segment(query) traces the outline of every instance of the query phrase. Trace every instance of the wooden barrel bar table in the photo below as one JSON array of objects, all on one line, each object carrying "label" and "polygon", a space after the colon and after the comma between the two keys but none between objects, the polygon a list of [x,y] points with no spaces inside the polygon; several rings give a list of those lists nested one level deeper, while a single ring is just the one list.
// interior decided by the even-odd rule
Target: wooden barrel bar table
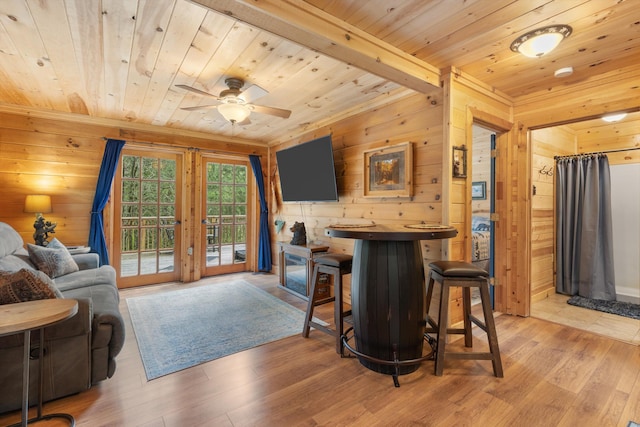
[{"label": "wooden barrel bar table", "polygon": [[325,234],[330,237],[355,239],[351,283],[351,292],[355,349],[348,344],[350,338],[344,337],[345,345],[355,353],[362,365],[374,371],[394,376],[394,382],[398,387],[397,376],[414,372],[423,360],[422,353],[426,318],[425,307],[425,276],[420,241],[451,238],[457,236],[457,229],[437,224],[415,224],[411,225],[331,226],[325,229]]}]

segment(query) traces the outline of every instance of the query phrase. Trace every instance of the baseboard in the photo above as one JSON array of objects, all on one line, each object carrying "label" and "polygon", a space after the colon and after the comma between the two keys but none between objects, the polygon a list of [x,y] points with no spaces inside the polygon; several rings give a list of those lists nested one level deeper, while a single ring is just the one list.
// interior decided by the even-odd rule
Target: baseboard
[{"label": "baseboard", "polygon": [[534,303],[543,300],[556,293],[555,288],[556,287],[550,287],[531,295],[531,303]]}]

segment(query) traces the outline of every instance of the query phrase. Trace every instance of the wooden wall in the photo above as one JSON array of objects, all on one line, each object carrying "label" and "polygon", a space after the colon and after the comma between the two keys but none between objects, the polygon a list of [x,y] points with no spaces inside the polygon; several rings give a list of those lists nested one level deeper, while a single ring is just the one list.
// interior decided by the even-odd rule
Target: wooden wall
[{"label": "wooden wall", "polygon": [[[324,228],[332,224],[377,223],[382,224],[424,222],[442,223],[442,149],[443,94],[441,89],[435,88],[430,94],[412,95],[304,134],[296,138],[271,147],[269,174],[275,187],[271,202],[270,222],[280,219],[287,223],[279,234],[272,230],[272,248],[277,254],[276,241],[290,242],[292,235],[289,229],[295,221],[304,221],[306,229],[308,242],[322,242],[328,244],[332,252],[353,253],[353,240],[324,237]],[[339,198],[339,202],[279,203],[279,179],[276,166],[275,152],[328,134],[332,135]],[[364,197],[364,151],[380,147],[389,147],[408,141],[413,142],[413,161],[414,197],[371,198]],[[440,241],[423,241],[422,245],[425,261],[440,259]]]},{"label": "wooden wall", "polygon": [[640,112],[632,113],[626,118],[619,122],[608,123],[599,119],[569,125],[575,132],[577,140],[577,146],[576,153],[584,153],[624,149],[635,148],[635,150],[616,152],[607,154],[610,165],[621,164],[640,163]]},{"label": "wooden wall", "polygon": [[[198,150],[225,154],[260,155],[266,160],[268,150],[266,146],[242,140],[233,141],[196,132],[179,132],[173,129],[136,124],[107,119],[90,119],[85,116],[65,113],[58,113],[1,105],[0,110],[0,197],[2,204],[0,211],[0,221],[8,223],[18,231],[26,242],[32,242],[34,214],[23,213],[25,195],[30,194],[51,194],[53,212],[45,215],[46,219],[57,223],[55,236],[67,245],[86,245],[88,241],[90,213],[105,144],[103,137],[122,139],[129,143],[153,144],[158,150],[164,147],[178,148],[190,153]],[[193,244],[194,220],[196,213],[192,208],[183,220],[183,249]],[[183,276],[188,280],[193,274],[193,263],[187,263]],[[188,191],[195,191],[193,185],[187,184]]]},{"label": "wooden wall", "polygon": [[554,183],[555,165],[554,156],[571,154],[575,153],[577,145],[575,132],[565,126],[560,126],[531,131],[532,163],[531,178],[535,193],[532,189],[531,240],[531,302],[542,299],[555,292],[555,268],[554,264],[555,242],[555,233],[554,208],[555,202]]}]

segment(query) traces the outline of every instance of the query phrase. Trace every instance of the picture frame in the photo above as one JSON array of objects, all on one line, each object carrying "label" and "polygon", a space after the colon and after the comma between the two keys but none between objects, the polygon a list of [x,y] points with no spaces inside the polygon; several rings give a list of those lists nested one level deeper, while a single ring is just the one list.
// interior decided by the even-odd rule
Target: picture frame
[{"label": "picture frame", "polygon": [[471,191],[472,199],[475,200],[486,200],[486,181],[478,181],[476,182],[472,182]]},{"label": "picture frame", "polygon": [[465,145],[461,146],[453,146],[452,165],[452,176],[458,178],[467,178],[467,149]]},{"label": "picture frame", "polygon": [[382,147],[364,151],[364,197],[411,197],[413,193],[413,146],[412,142],[405,142],[389,147]]}]

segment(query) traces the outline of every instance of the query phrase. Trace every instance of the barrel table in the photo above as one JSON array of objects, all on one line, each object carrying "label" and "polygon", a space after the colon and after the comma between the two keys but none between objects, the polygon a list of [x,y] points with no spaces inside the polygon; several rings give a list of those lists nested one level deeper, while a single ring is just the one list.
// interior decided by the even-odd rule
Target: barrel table
[{"label": "barrel table", "polygon": [[374,371],[393,376],[395,385],[399,386],[397,376],[416,371],[423,359],[422,354],[425,326],[425,276],[420,241],[451,238],[457,236],[457,230],[450,226],[435,224],[412,224],[408,225],[333,225],[325,229],[325,234],[330,237],[355,239],[351,283],[354,349],[349,344],[350,337],[344,336],[345,346],[354,352],[362,365]]}]

